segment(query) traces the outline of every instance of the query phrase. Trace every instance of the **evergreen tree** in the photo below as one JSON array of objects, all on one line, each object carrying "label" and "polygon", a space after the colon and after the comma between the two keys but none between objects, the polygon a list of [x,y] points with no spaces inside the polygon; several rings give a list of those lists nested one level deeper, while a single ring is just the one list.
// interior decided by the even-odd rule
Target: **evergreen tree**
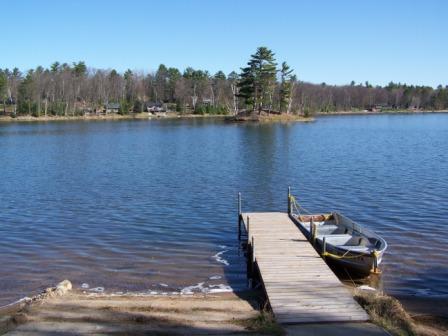
[{"label": "evergreen tree", "polygon": [[271,50],[265,47],[259,47],[255,54],[251,55],[251,58],[246,67],[241,69],[239,85],[239,96],[244,99],[246,105],[254,110],[258,110],[259,114],[267,105],[271,110],[273,98],[273,94],[276,82],[276,73],[277,73],[274,55],[275,55]]},{"label": "evergreen tree", "polygon": [[123,77],[125,82],[125,100],[128,105],[133,106],[134,104],[134,94],[133,96],[134,90],[134,76],[133,72],[129,69],[124,73]]},{"label": "evergreen tree", "polygon": [[222,72],[224,71],[218,71],[214,76],[215,79],[222,80],[226,80],[226,77],[224,73]]},{"label": "evergreen tree", "polygon": [[286,110],[289,114],[289,110],[288,107],[291,99],[292,89],[292,82],[291,80],[293,71],[290,67],[286,62],[283,62],[280,71],[281,76],[280,91],[280,112],[284,112]]},{"label": "evergreen tree", "polygon": [[27,74],[20,84],[18,90],[18,108],[19,112],[28,114],[29,115],[34,114],[35,110],[34,102],[33,98],[34,94],[34,83],[33,79],[34,71],[30,69]]},{"label": "evergreen tree", "polygon": [[168,69],[168,91],[169,98],[171,102],[174,102],[176,97],[175,96],[176,83],[178,82],[181,77],[181,73],[180,72],[177,68],[171,67],[169,68]]},{"label": "evergreen tree", "polygon": [[155,75],[155,99],[153,99],[157,102],[165,102],[167,99],[168,94],[169,96],[168,79],[168,71],[167,67],[163,64],[160,64],[158,69]]},{"label": "evergreen tree", "polygon": [[58,72],[60,67],[60,63],[59,62],[55,62],[51,65],[50,69],[52,73],[56,73]]},{"label": "evergreen tree", "polygon": [[87,68],[85,64],[86,63],[81,61],[77,63],[75,63],[74,61],[72,70],[75,76],[78,77],[82,77],[86,75],[87,73]]},{"label": "evergreen tree", "polygon": [[255,72],[254,68],[251,64],[250,66],[240,69],[242,70],[239,80],[237,84],[237,91],[238,89],[237,97],[242,98],[247,109],[255,110],[256,108],[254,96],[255,96]]},{"label": "evergreen tree", "polygon": [[4,71],[0,69],[0,99],[3,103],[3,112],[6,113],[6,108],[7,90],[7,79],[6,70],[4,73]]}]

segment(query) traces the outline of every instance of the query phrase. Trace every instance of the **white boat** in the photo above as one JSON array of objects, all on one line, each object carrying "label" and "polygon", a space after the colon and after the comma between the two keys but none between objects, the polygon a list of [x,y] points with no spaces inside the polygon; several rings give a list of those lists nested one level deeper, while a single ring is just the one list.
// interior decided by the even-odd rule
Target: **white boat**
[{"label": "white boat", "polygon": [[333,263],[338,267],[344,267],[347,271],[361,275],[367,275],[371,273],[380,273],[379,266],[381,264],[383,255],[387,247],[387,243],[383,238],[371,231],[362,227],[350,219],[337,212],[317,214],[304,213],[307,212],[296,202],[294,197],[289,195],[289,214],[292,219],[325,260]]}]

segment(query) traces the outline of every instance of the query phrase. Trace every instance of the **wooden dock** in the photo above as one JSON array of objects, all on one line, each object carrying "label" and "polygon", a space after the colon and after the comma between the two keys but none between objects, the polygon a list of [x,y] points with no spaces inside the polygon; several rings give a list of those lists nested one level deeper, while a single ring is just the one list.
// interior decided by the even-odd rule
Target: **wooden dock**
[{"label": "wooden dock", "polygon": [[248,244],[253,252],[251,257],[258,270],[271,307],[277,322],[284,324],[334,322],[367,321],[369,317],[353,298],[351,293],[340,281],[290,218],[287,213],[273,212],[265,213],[241,213],[241,217],[248,236]]}]

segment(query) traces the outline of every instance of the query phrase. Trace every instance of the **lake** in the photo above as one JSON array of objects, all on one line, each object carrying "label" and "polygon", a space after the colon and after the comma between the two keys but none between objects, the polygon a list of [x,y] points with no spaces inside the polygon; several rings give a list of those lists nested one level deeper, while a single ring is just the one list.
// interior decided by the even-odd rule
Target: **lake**
[{"label": "lake", "polygon": [[390,294],[429,296],[448,296],[448,268],[446,260],[448,241],[448,114],[427,114],[410,115],[342,116],[320,117],[312,123],[268,124],[231,124],[212,119],[28,123],[0,123],[0,305],[6,304],[66,279],[88,292],[188,293],[198,291],[214,292],[246,288],[245,262],[237,241],[237,192],[243,192],[243,211],[286,211],[287,186],[291,186],[300,203],[306,208],[318,211],[337,210],[383,236],[389,244],[382,266],[383,273],[380,285]]}]

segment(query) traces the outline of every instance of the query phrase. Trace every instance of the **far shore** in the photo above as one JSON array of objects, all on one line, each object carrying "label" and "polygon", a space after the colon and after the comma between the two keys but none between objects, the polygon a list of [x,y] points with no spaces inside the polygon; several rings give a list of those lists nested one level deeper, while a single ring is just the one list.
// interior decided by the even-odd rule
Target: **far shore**
[{"label": "far shore", "polygon": [[116,120],[153,120],[176,119],[200,119],[204,118],[217,119],[223,119],[235,122],[292,122],[296,121],[303,122],[315,121],[315,117],[327,116],[362,115],[370,116],[371,115],[391,115],[395,114],[410,115],[433,113],[448,113],[448,110],[395,110],[388,111],[345,111],[323,112],[318,112],[306,117],[299,114],[288,114],[276,115],[278,114],[264,115],[257,118],[245,116],[236,116],[229,114],[184,114],[169,112],[164,115],[153,115],[146,112],[141,113],[123,114],[112,113],[104,115],[82,115],[78,116],[74,115],[62,116],[43,115],[38,117],[27,115],[23,115],[15,117],[9,116],[0,116],[0,123],[5,122],[41,122],[64,121],[93,121]]},{"label": "far shore", "polygon": [[413,115],[417,114],[436,113],[448,113],[448,110],[388,110],[386,111],[343,111],[323,112],[319,112],[315,114],[316,116],[337,115],[379,115],[400,114],[404,114]]},{"label": "far shore", "polygon": [[147,120],[180,119],[203,118],[223,118],[229,115],[216,115],[186,114],[168,113],[164,116],[151,115],[147,113],[135,113],[122,115],[120,114],[111,113],[106,115],[100,115],[58,116],[43,115],[38,117],[26,115],[14,117],[8,116],[0,116],[0,122],[40,122],[63,121],[91,121],[114,120]]}]

